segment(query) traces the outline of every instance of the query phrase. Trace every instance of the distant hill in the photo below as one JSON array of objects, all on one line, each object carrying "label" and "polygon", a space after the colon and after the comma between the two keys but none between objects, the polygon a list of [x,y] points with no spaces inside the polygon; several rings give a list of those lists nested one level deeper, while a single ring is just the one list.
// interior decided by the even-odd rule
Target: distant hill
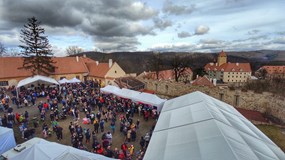
[{"label": "distant hill", "polygon": [[[84,52],[76,55],[83,56],[83,54],[92,59],[101,62],[108,62],[108,59],[112,59],[116,62],[128,73],[136,73],[140,74],[144,71],[152,70],[148,63],[152,57],[152,52],[115,52],[111,53],[93,52]],[[263,65],[285,65],[285,51],[260,50],[260,51],[236,52],[226,52],[228,56],[228,62],[250,62],[253,70],[259,69],[258,68]],[[204,67],[204,65],[210,62],[215,62],[217,58],[218,53],[196,53],[178,52],[165,52],[161,53],[160,52],[163,63],[164,70],[165,69],[171,68],[170,64],[173,57],[177,54],[184,57],[188,57],[192,60],[190,65],[193,70]]]}]

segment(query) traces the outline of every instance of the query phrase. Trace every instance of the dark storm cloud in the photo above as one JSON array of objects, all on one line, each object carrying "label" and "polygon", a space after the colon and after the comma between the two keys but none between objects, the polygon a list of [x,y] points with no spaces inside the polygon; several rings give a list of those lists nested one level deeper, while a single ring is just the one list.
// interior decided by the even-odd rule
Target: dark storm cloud
[{"label": "dark storm cloud", "polygon": [[166,29],[168,27],[172,26],[172,21],[168,20],[164,20],[160,18],[157,17],[153,19],[154,25],[154,27],[159,29],[162,30]]},{"label": "dark storm cloud", "polygon": [[163,12],[169,14],[175,15],[190,14],[195,10],[195,5],[186,6],[182,5],[177,5],[170,1],[171,0],[166,0],[163,6]]},{"label": "dark storm cloud", "polygon": [[14,22],[15,25],[22,24],[26,23],[27,19],[33,16],[37,17],[42,23],[51,26],[74,26],[80,24],[82,20],[81,15],[76,12],[73,8],[68,7],[68,5],[66,5],[66,1],[59,1],[55,0],[45,1],[28,1],[16,0],[12,1],[8,0],[4,0],[2,5],[1,12],[1,18],[5,20],[5,21]]},{"label": "dark storm cloud", "polygon": [[[67,29],[71,33],[82,32],[87,35],[93,36],[96,44],[106,44],[100,36],[109,38],[109,40],[114,40],[114,43],[120,43],[118,44],[113,44],[121,49],[124,44],[116,40],[121,36],[122,38],[129,37],[136,40],[136,36],[141,35],[155,35],[154,31],[155,27],[151,26],[146,26],[140,21],[151,19],[157,16],[158,12],[150,7],[140,2],[133,0],[98,0],[94,1],[62,0],[4,0],[0,6],[0,16],[2,20],[2,23],[9,24],[11,28],[21,28],[27,22],[27,18],[34,16],[45,25],[51,34],[62,31],[64,34]],[[135,45],[138,43],[130,43],[130,45]],[[57,31],[53,33],[53,27]],[[128,45],[126,48],[130,48]],[[69,30],[74,30],[73,32]]]},{"label": "dark storm cloud", "polygon": [[134,37],[96,37],[95,40],[97,42],[96,45],[100,50],[105,51],[134,51],[138,48],[136,46],[140,44],[136,38]]},{"label": "dark storm cloud", "polygon": [[180,38],[186,38],[192,36],[189,32],[183,31],[179,33],[176,35]]}]

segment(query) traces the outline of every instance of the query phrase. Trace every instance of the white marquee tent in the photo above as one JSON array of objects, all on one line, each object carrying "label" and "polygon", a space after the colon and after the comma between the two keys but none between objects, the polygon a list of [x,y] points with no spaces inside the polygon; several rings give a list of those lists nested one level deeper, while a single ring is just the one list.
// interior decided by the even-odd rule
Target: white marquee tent
[{"label": "white marquee tent", "polygon": [[15,141],[13,129],[8,128],[4,127],[1,127],[0,125],[0,155],[5,152],[16,146],[16,142]]},{"label": "white marquee tent", "polygon": [[71,79],[68,81],[71,83],[80,83],[81,81],[75,77]]},{"label": "white marquee tent", "polygon": [[24,79],[20,81],[19,82],[17,85],[16,89],[17,91],[17,98],[18,96],[18,88],[20,88],[20,87],[32,84],[54,84],[59,85],[59,83],[54,79],[49,77],[38,75],[34,75],[36,76],[29,77]]},{"label": "white marquee tent", "polygon": [[58,81],[60,84],[70,83],[70,81],[65,78],[62,79]]},{"label": "white marquee tent", "polygon": [[132,98],[140,94],[141,92],[136,91],[128,89],[122,88],[119,93],[118,91],[116,94],[117,96],[129,99],[134,99]]},{"label": "white marquee tent", "polygon": [[19,82],[17,86],[17,88],[27,85],[32,84],[54,84],[59,85],[59,83],[54,79],[49,77],[38,75],[34,75],[36,76],[26,78],[20,81]]},{"label": "white marquee tent", "polygon": [[235,109],[231,106],[225,103],[200,92],[195,92],[177,98],[166,101],[164,105],[161,113],[155,128],[149,145],[144,157],[145,160],[150,160],[154,159],[159,160],[163,159],[166,160],[181,159],[210,160],[278,160],[285,159],[285,155],[283,151],[249,121],[244,117]]},{"label": "white marquee tent", "polygon": [[160,112],[162,108],[164,103],[167,100],[159,98],[158,96],[154,94],[146,93],[143,92],[133,97],[133,100],[137,102],[142,102],[140,103],[148,104],[154,106],[156,106],[158,110],[158,112]]},{"label": "white marquee tent", "polygon": [[82,159],[87,160],[112,160],[112,158],[110,158],[100,155],[85,151],[74,148],[70,146],[67,146],[53,142],[50,142],[43,139],[38,138],[34,138],[20,145],[23,147],[25,146],[26,148],[20,152],[18,152],[13,149],[8,151],[1,155],[4,157],[10,160],[20,160],[18,159],[25,160],[78,160]]},{"label": "white marquee tent", "polygon": [[110,94],[111,93],[116,95],[117,93],[121,91],[121,89],[115,86],[109,85],[106,86],[102,88],[100,88],[100,91],[106,93]]},{"label": "white marquee tent", "polygon": [[148,93],[140,92],[128,89],[122,88],[124,89],[121,89],[115,86],[109,85],[108,85],[103,88],[100,89],[101,92],[107,93],[111,93],[117,96],[125,98],[130,99],[135,102],[137,102],[151,105],[157,107],[159,112],[161,111],[163,105],[166,100],[167,99],[162,99],[157,96],[158,95]]}]

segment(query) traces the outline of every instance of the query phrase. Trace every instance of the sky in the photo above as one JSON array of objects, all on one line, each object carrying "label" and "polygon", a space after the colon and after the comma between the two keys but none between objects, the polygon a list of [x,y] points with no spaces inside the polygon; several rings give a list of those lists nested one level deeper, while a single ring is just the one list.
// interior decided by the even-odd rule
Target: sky
[{"label": "sky", "polygon": [[166,51],[189,52],[217,52],[222,50],[229,51],[244,51],[270,49],[271,50],[285,50],[285,0],[0,0],[0,42],[8,49],[15,50],[20,43],[20,31],[27,22],[27,18],[35,16],[41,23],[52,47],[53,52],[57,56],[64,56],[66,48],[70,46],[77,46],[81,48],[85,51],[101,51],[105,52],[124,51],[157,51],[162,52]]}]

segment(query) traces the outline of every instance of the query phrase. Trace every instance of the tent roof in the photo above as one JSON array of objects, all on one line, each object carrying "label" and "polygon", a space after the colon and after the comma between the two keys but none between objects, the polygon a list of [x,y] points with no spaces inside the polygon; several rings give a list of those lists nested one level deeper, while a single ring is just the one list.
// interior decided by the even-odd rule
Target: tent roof
[{"label": "tent roof", "polygon": [[16,142],[15,141],[13,129],[8,128],[4,127],[1,127],[0,125],[0,141],[1,139],[0,148],[0,155],[8,150],[9,150],[14,147],[16,146]]},{"label": "tent roof", "polygon": [[147,104],[148,104],[159,107],[160,108],[162,108],[163,105],[166,100],[164,99],[159,98],[158,96],[154,94],[146,93],[143,92],[133,97],[133,100]]},{"label": "tent roof", "polygon": [[58,81],[60,84],[69,83],[71,82],[65,78],[62,79]]},{"label": "tent roof", "polygon": [[22,80],[18,83],[17,88],[19,88],[19,87],[34,83],[39,82],[39,83],[50,84],[55,84],[59,85],[59,83],[54,79],[49,77],[38,75],[34,75],[36,76],[26,78]]},{"label": "tent roof", "polygon": [[117,95],[117,96],[125,98],[131,99],[137,95],[141,93],[140,92],[128,89],[123,88],[120,90],[121,91],[116,93]]},{"label": "tent roof", "polygon": [[115,86],[109,85],[106,86],[102,88],[100,88],[100,91],[107,93],[117,94],[117,93],[121,91],[121,89]]},{"label": "tent roof", "polygon": [[19,159],[26,160],[35,160],[39,159],[44,160],[76,160],[80,159],[93,160],[112,160],[112,158],[104,157],[104,156],[85,151],[74,148],[70,146],[67,146],[53,142],[50,142],[43,139],[38,138],[34,138],[20,145],[26,146],[26,149],[22,150],[21,152],[17,152],[13,150],[11,150],[3,154],[4,157],[10,160],[15,160]]},{"label": "tent roof", "polygon": [[188,159],[203,160],[207,159],[216,160],[233,160],[250,159],[254,160],[263,159],[273,159],[271,160],[285,159],[285,155],[281,149],[236,110],[231,106],[225,103],[200,92],[195,92],[165,102],[158,121],[155,128],[149,145],[145,155],[143,159]]},{"label": "tent roof", "polygon": [[81,81],[75,77],[71,79],[68,81],[71,83],[80,83]]}]

